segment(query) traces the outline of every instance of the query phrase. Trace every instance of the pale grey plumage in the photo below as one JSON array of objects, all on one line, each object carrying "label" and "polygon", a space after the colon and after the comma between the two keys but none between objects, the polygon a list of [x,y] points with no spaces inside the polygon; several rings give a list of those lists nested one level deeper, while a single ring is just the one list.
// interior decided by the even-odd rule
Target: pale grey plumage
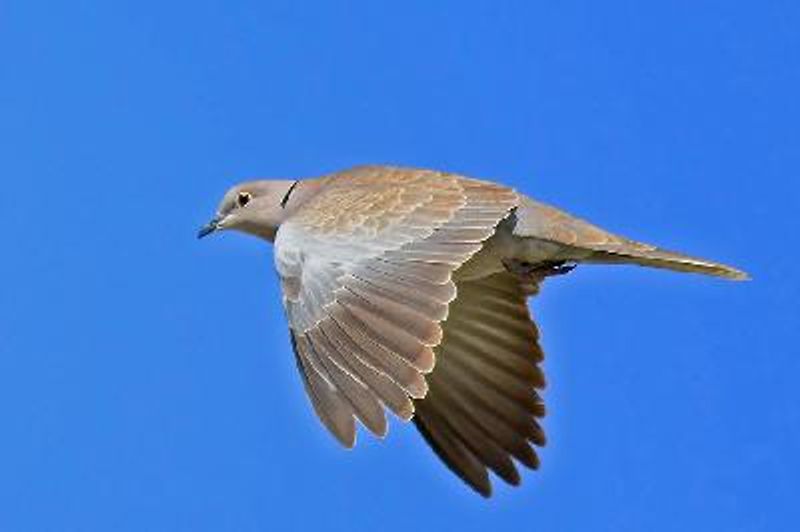
[{"label": "pale grey plumage", "polygon": [[356,419],[377,436],[386,434],[385,406],[403,420],[412,419],[446,465],[486,497],[492,492],[486,468],[513,485],[521,481],[513,460],[533,469],[540,464],[533,447],[544,445],[546,437],[538,420],[546,412],[538,391],[545,386],[538,334],[525,301],[548,275],[567,272],[569,263],[627,263],[741,279],[746,275],[727,266],[666,251],[617,236],[497,184],[434,171],[372,166],[302,181],[256,181],[234,186],[225,196],[213,221],[201,231],[201,236],[220,229],[237,229],[275,242],[275,257],[297,362],[309,397],[322,422],[345,447],[355,445]]}]

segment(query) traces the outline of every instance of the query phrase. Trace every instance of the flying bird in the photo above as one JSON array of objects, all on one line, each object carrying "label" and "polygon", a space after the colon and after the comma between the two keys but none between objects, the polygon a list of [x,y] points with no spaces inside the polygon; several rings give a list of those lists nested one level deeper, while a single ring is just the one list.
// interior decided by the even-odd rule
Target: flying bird
[{"label": "flying bird", "polygon": [[743,280],[747,274],[729,266],[673,252],[618,236],[502,185],[445,172],[385,166],[364,166],[312,179],[252,181],[236,185],[226,192],[213,219],[199,231],[199,238],[222,230],[237,230],[272,242],[296,362],[312,406],[321,421],[342,445],[350,449],[356,442],[356,420],[379,438],[387,434],[386,408],[403,421],[412,420],[430,446],[451,470],[482,496],[491,496],[490,471],[512,486],[522,482],[516,463],[535,470],[540,464],[535,448],[547,442],[540,420],[546,414],[541,392],[546,383],[541,365],[544,356],[527,303],[547,277],[569,273],[578,263],[629,264]]}]

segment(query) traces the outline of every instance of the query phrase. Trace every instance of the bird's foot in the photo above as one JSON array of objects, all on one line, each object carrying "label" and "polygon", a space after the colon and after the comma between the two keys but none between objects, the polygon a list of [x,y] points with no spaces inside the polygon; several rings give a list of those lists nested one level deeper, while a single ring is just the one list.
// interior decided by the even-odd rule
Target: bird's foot
[{"label": "bird's foot", "polygon": [[577,264],[569,261],[547,261],[534,263],[522,260],[514,259],[508,259],[503,261],[504,265],[509,272],[528,282],[541,282],[547,277],[567,274],[576,268]]}]

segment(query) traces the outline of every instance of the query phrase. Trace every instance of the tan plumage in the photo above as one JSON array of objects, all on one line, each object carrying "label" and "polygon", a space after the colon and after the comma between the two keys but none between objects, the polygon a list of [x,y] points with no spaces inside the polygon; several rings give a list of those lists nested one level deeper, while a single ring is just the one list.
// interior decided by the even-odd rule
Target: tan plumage
[{"label": "tan plumage", "polygon": [[386,435],[385,406],[403,420],[411,419],[445,463],[480,494],[491,494],[488,469],[512,485],[521,481],[514,461],[534,469],[540,465],[534,447],[546,444],[540,421],[546,411],[538,391],[546,384],[540,365],[543,355],[526,301],[548,275],[565,272],[565,262],[629,263],[743,279],[745,274],[727,266],[666,251],[614,235],[500,185],[440,172],[388,167],[362,167],[305,182],[257,181],[236,186],[225,195],[216,218],[201,234],[218,229],[238,229],[275,242],[275,262],[281,280],[294,350],[308,396],[321,421],[344,446],[354,446],[357,419],[376,436]]}]

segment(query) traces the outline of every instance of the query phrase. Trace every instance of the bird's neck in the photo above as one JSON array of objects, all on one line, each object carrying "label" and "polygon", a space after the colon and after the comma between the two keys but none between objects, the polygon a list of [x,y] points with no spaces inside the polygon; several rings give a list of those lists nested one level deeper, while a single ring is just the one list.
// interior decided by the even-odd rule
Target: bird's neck
[{"label": "bird's neck", "polygon": [[279,217],[271,227],[265,230],[263,228],[257,235],[273,243],[278,229],[281,224],[291,217],[310,200],[319,193],[322,188],[323,182],[319,179],[305,179],[307,180],[289,181],[285,181],[285,190],[283,198],[284,202],[278,215]]},{"label": "bird's neck", "polygon": [[307,179],[293,182],[290,183],[286,191],[285,202],[283,206],[284,214],[284,220],[290,217],[301,207],[319,193],[322,186],[321,180],[317,179]]}]

